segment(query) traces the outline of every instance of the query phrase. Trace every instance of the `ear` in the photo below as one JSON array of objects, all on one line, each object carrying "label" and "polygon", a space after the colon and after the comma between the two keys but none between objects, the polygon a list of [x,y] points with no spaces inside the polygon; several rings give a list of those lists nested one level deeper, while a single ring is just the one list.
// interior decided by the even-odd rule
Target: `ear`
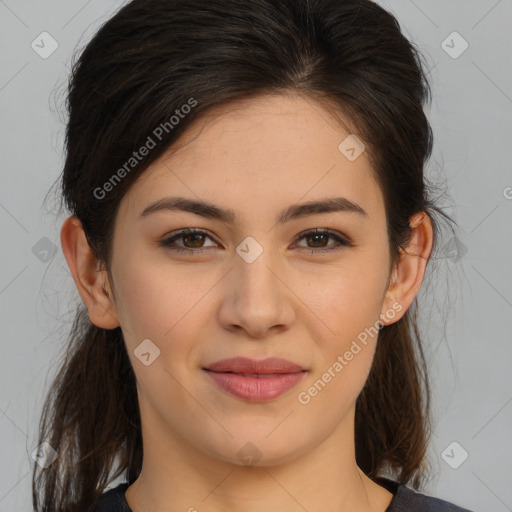
[{"label": "ear", "polygon": [[63,224],[61,231],[61,243],[64,255],[79,293],[88,311],[90,320],[94,325],[106,329],[113,329],[120,325],[115,307],[112,293],[106,270],[101,270],[99,263],[89,245],[80,221],[77,217],[69,217]]},{"label": "ear", "polygon": [[431,253],[433,244],[433,229],[431,220],[424,211],[411,216],[410,224],[412,231],[410,241],[406,249],[400,249],[400,258],[392,272],[389,286],[386,292],[380,317],[381,324],[389,325],[397,321],[405,314],[421,287],[425,273],[427,263]]}]

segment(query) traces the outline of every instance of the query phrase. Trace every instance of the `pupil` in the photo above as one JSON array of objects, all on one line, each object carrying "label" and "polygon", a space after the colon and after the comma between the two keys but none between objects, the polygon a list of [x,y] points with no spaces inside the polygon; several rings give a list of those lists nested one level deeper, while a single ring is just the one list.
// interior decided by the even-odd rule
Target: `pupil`
[{"label": "pupil", "polygon": [[323,237],[324,239],[326,235],[324,234],[313,234],[315,235],[310,235],[310,238],[313,238],[314,240],[313,244],[317,243],[319,241],[318,239]]},{"label": "pupil", "polygon": [[[189,234],[185,236],[186,241],[187,240],[190,240],[190,238],[199,237],[197,238],[196,238],[195,242],[201,242],[201,237],[204,235],[198,234]],[[193,245],[193,247],[201,247],[201,244],[197,245]],[[192,241],[192,244],[194,244],[194,241]]]}]

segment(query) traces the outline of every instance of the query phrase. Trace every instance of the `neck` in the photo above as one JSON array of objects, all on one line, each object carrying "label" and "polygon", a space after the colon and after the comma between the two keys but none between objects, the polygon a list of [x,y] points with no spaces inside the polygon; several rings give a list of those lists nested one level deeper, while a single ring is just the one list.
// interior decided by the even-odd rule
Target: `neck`
[{"label": "neck", "polygon": [[266,512],[271,509],[286,512],[299,512],[321,510],[372,512],[384,512],[393,495],[370,480],[358,467],[355,460],[352,411],[323,443],[310,450],[281,462],[263,458],[253,466],[237,464],[206,455],[175,436],[164,435],[153,427],[143,434],[144,442],[144,458],[142,471],[138,479],[126,492],[126,498],[133,512],[148,510],[156,512],[182,511],[237,512]]}]

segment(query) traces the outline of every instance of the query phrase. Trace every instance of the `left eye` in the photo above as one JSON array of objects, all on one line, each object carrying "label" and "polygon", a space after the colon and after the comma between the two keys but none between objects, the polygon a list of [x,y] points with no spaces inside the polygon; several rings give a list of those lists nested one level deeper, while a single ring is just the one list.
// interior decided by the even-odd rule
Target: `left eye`
[{"label": "left eye", "polygon": [[[202,252],[201,249],[212,246],[204,246],[205,239],[209,239],[213,241],[213,246],[217,245],[209,234],[204,231],[193,229],[186,229],[160,242],[161,245],[179,252]],[[332,251],[340,248],[343,246],[353,246],[351,242],[328,230],[314,229],[301,234],[298,239],[314,244],[306,247],[299,245],[297,246],[304,248],[311,249],[310,253]],[[324,244],[330,239],[334,239],[336,244]],[[180,246],[175,246],[178,239],[184,243]]]},{"label": "left eye", "polygon": [[[308,248],[313,249],[317,249],[310,252],[329,251],[338,249],[343,246],[352,246],[352,243],[338,235],[332,232],[327,230],[315,229],[316,230],[311,230],[304,233],[299,236],[299,240],[305,240],[312,241],[314,247],[308,246]],[[337,242],[334,244],[325,245],[322,241],[326,241],[329,239],[333,239]]]}]

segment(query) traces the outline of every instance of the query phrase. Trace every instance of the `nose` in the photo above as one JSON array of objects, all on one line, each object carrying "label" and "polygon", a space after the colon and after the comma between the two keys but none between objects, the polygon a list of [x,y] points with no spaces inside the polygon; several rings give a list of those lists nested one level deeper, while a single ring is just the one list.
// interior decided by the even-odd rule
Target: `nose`
[{"label": "nose", "polygon": [[280,332],[289,329],[295,319],[295,309],[293,305],[293,293],[287,284],[284,270],[279,264],[276,258],[271,257],[271,251],[264,250],[262,254],[250,264],[237,256],[235,266],[229,273],[225,282],[225,294],[220,308],[219,319],[224,328],[231,331],[245,331],[251,338],[262,338],[270,331]]}]

